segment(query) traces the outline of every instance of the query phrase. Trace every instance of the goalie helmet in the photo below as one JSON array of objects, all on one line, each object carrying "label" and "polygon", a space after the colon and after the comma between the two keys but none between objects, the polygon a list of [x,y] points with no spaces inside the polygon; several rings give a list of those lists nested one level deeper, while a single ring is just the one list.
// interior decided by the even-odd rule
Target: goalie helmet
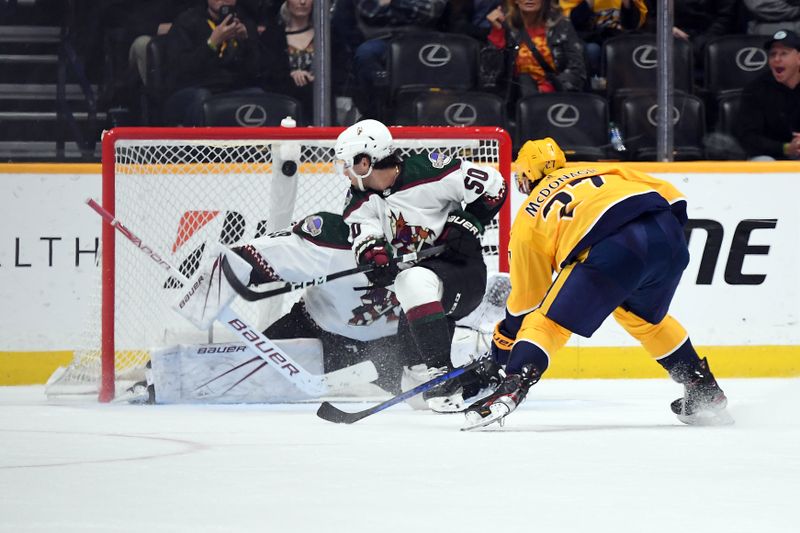
[{"label": "goalie helmet", "polygon": [[518,190],[525,194],[529,194],[537,182],[545,176],[565,166],[566,160],[565,154],[553,138],[548,137],[543,139],[527,141],[520,150],[514,165],[515,177]]},{"label": "goalie helmet", "polygon": [[[358,180],[358,188],[364,191],[363,180],[371,174],[375,162],[382,160],[392,155],[394,151],[392,135],[387,127],[379,121],[371,119],[367,119],[358,122],[345,129],[338,137],[334,148],[337,171],[340,175],[350,178],[344,171],[349,169],[351,175]],[[359,175],[352,170],[356,157],[362,153],[370,157],[370,166],[366,173]]]}]

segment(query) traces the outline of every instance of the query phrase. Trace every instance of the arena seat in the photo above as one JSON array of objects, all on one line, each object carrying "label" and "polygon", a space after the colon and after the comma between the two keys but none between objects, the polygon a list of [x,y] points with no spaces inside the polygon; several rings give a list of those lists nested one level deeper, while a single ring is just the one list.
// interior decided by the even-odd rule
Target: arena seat
[{"label": "arena seat", "polygon": [[768,55],[764,47],[767,37],[760,35],[726,35],[715,38],[708,43],[705,50],[704,71],[705,89],[717,99],[729,92],[742,90],[746,84],[758,77],[769,68],[767,63]]},{"label": "arena seat", "polygon": [[[629,159],[639,161],[652,161],[656,159],[657,153],[656,141],[657,135],[657,98],[655,93],[628,96],[622,99],[620,105],[620,125]],[[705,135],[705,106],[701,99],[693,95],[678,94],[673,96],[673,147],[675,160],[695,160],[704,158],[703,139]]]},{"label": "arena seat", "polygon": [[413,124],[418,125],[443,126],[495,126],[507,128],[506,105],[502,98],[494,94],[474,91],[458,92],[432,91],[419,94],[414,98],[412,105],[413,113]]},{"label": "arena seat", "polygon": [[739,160],[748,159],[736,135],[738,117],[740,110],[742,95],[741,91],[728,91],[721,94],[716,101],[716,113],[714,131],[705,137],[706,158],[721,160]]},{"label": "arena seat", "polygon": [[147,64],[144,82],[144,90],[140,100],[142,120],[145,125],[156,125],[160,123],[162,113],[161,104],[167,96],[166,91],[167,83],[164,69],[167,35],[160,35],[152,38],[146,46]]},{"label": "arena seat", "polygon": [[205,101],[203,105],[204,117],[206,126],[239,126],[246,127],[279,126],[282,119],[288,116],[293,116],[298,124],[303,124],[303,111],[300,102],[294,98],[285,95],[274,93],[267,93],[262,96],[231,96],[223,94],[215,96]]},{"label": "arena seat", "polygon": [[469,91],[477,88],[479,43],[473,38],[463,34],[432,32],[409,32],[393,38],[390,43],[387,63],[389,95],[389,108],[394,110],[394,115],[408,121],[413,113],[413,102],[418,94],[432,89],[458,91]]},{"label": "arena seat", "polygon": [[523,98],[518,102],[516,111],[517,145],[521,146],[526,140],[548,137],[554,138],[564,150],[570,160],[598,160],[608,158],[608,135],[609,113],[607,100],[597,94],[561,92],[534,95]]},{"label": "arena seat", "polygon": [[[615,116],[622,98],[652,90],[657,86],[658,54],[655,35],[627,33],[607,39],[603,44],[602,67],[607,83],[606,93],[611,105],[612,116]],[[692,93],[692,79],[693,59],[691,45],[686,41],[679,39],[673,39],[673,86],[675,90],[687,93]]]},{"label": "arena seat", "polygon": [[736,124],[740,110],[742,95],[740,92],[729,92],[720,97],[718,101],[716,131],[722,133],[734,135]]}]

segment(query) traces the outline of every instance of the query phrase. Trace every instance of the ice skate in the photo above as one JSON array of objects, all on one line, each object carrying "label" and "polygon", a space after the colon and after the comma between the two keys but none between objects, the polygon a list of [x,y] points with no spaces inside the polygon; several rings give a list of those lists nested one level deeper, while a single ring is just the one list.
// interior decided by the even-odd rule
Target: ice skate
[{"label": "ice skate", "polygon": [[[465,399],[474,397],[483,392],[481,398],[494,391],[502,381],[505,376],[498,364],[491,357],[483,357],[480,365],[456,378],[443,383],[437,387],[423,394],[429,408],[435,412],[442,413],[464,412],[467,406]],[[445,367],[437,369],[439,375],[452,370],[452,368]]]},{"label": "ice skate", "polygon": [[133,384],[131,387],[127,388],[124,395],[117,399],[117,401],[123,401],[132,404],[140,405],[149,404],[155,404],[155,395],[154,386],[143,380]]},{"label": "ice skate", "polygon": [[[465,403],[463,399],[460,381],[457,378],[446,382],[420,395],[415,396],[405,401],[414,409],[419,410],[429,409],[439,412],[454,412],[464,409]],[[429,367],[423,363],[408,367],[404,367],[401,379],[401,388],[404,392],[438,377],[451,370],[447,367]]]},{"label": "ice skate", "polygon": [[[466,406],[463,395],[463,385],[460,377],[458,377],[444,382],[437,386],[423,393],[422,397],[428,408],[435,412],[442,413],[450,413],[463,411]],[[441,367],[425,367],[427,375],[426,381],[439,377],[452,370],[452,368],[447,366]],[[416,365],[414,368],[426,365]]]},{"label": "ice skate", "polygon": [[508,374],[494,393],[488,397],[475,403],[468,408],[465,414],[466,422],[462,430],[470,430],[486,426],[496,422],[502,426],[507,415],[514,411],[525,398],[530,387],[540,379],[541,374],[526,365],[519,374]]},{"label": "ice skate", "polygon": [[684,383],[684,396],[675,400],[671,403],[671,409],[680,421],[689,425],[711,426],[716,425],[729,425],[735,422],[726,409],[727,399],[724,393],[718,385],[709,368],[707,360],[703,358],[697,368],[693,370]]},{"label": "ice skate", "polygon": [[466,404],[470,405],[479,399],[484,399],[496,391],[498,387],[503,381],[506,375],[499,364],[491,356],[480,356],[481,365],[460,377],[463,388],[463,396]]}]

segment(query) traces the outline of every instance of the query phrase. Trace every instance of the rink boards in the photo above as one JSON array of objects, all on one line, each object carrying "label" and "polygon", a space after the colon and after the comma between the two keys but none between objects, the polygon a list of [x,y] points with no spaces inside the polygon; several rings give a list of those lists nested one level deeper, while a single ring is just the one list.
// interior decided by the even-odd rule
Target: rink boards
[{"label": "rink boards", "polygon": [[[705,162],[701,163],[644,163],[631,165],[673,182],[689,199],[691,257],[671,312],[688,328],[694,343],[713,361],[715,370],[720,376],[800,376],[800,279],[796,274],[799,256],[800,215],[795,205],[800,193],[800,163]],[[95,259],[100,233],[100,219],[82,203],[88,197],[100,198],[100,165],[0,165],[0,302],[0,384],[42,383],[56,366],[68,362],[90,311],[88,295],[97,285],[99,272]],[[591,339],[573,338],[568,346],[554,358],[548,374],[557,377],[664,377],[661,371],[611,319]],[[515,190],[511,198],[513,214],[524,199]]]}]

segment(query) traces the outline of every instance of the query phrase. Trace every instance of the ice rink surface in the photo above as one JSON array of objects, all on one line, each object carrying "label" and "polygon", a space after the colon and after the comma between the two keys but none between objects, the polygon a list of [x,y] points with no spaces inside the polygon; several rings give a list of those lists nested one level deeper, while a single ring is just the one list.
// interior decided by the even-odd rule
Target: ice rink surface
[{"label": "ice rink surface", "polygon": [[[505,427],[475,432],[459,432],[463,416],[414,412],[402,404],[346,427],[332,424],[315,417],[316,404],[240,406],[150,406],[47,403],[42,387],[0,387],[0,532],[176,532],[457,533],[522,532],[771,533],[800,531],[800,379],[722,380],[736,424],[725,428],[684,427],[669,411],[668,403],[680,395],[681,387],[667,380],[544,380],[533,388],[526,403],[509,417]],[[369,402],[338,405],[352,411],[366,408]]]}]

